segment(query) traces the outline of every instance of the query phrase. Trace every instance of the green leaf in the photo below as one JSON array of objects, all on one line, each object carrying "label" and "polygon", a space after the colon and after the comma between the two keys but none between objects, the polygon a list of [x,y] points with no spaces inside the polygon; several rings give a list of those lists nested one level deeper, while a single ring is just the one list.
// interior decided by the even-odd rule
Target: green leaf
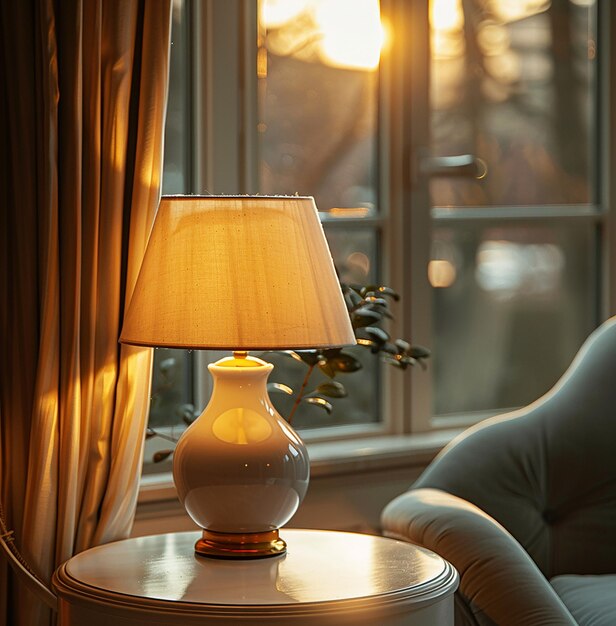
[{"label": "green leaf", "polygon": [[346,390],[344,386],[340,383],[336,381],[332,381],[330,382],[326,382],[321,384],[316,387],[315,392],[319,393],[327,397],[334,398],[342,398],[348,395]]},{"label": "green leaf", "polygon": [[321,354],[321,360],[333,358],[337,356],[341,353],[342,349],[340,348],[330,348],[332,349],[323,350]]},{"label": "green leaf", "polygon": [[368,326],[357,330],[356,335],[359,337],[372,339],[378,344],[383,344],[389,341],[390,337],[388,333],[384,329],[374,326]]},{"label": "green leaf", "polygon": [[173,450],[162,450],[157,452],[153,455],[152,459],[154,463],[158,463],[161,462],[165,460],[173,454]]},{"label": "green leaf", "polygon": [[333,407],[331,403],[324,399],[319,397],[308,397],[303,400],[308,403],[319,407],[325,410],[329,414],[331,414]]},{"label": "green leaf", "polygon": [[363,298],[355,291],[351,289],[347,289],[344,294],[345,301],[348,309],[351,310],[357,307],[363,302]]},{"label": "green leaf", "polygon": [[376,348],[377,352],[379,349],[377,343],[370,339],[363,338],[361,337],[357,337],[357,344],[364,347],[372,348]]},{"label": "green leaf", "polygon": [[276,383],[272,382],[267,384],[267,388],[268,392],[280,393],[284,393],[288,395],[293,395],[293,390],[288,386],[284,384],[280,383]]},{"label": "green leaf", "polygon": [[185,424],[189,425],[193,423],[196,417],[195,413],[195,409],[193,404],[180,404],[175,410],[176,416],[180,417]]},{"label": "green leaf", "polygon": [[387,308],[388,306],[388,302],[385,298],[381,298],[374,296],[366,296],[365,301],[371,305],[373,305]]},{"label": "green leaf", "polygon": [[373,284],[368,284],[370,285],[365,285],[361,287],[359,293],[364,297],[368,296],[375,295],[375,292],[378,288],[378,286]]},{"label": "green leaf", "polygon": [[389,287],[383,286],[379,286],[376,290],[379,294],[390,297],[395,301],[399,301],[400,297],[398,293],[394,290]]},{"label": "green leaf", "polygon": [[351,313],[351,319],[353,327],[364,327],[377,322],[381,321],[383,316],[380,312],[372,310],[366,306],[363,306]]},{"label": "green leaf", "polygon": [[375,296],[386,296],[391,298],[397,302],[400,298],[399,294],[394,290],[386,286],[381,286],[372,284],[363,286],[360,291],[361,295],[365,298]]},{"label": "green leaf", "polygon": [[396,356],[400,356],[399,352],[395,345],[390,343],[385,343],[385,344],[381,346],[381,351]]},{"label": "green leaf", "polygon": [[316,350],[303,350],[295,352],[300,358],[301,361],[310,366],[313,366],[317,364],[320,358],[320,353]]},{"label": "green leaf", "polygon": [[362,365],[360,361],[353,356],[342,353],[328,361],[334,371],[337,371],[345,373],[350,373],[362,369]]},{"label": "green leaf", "polygon": [[189,427],[197,418],[199,414],[195,411],[195,407],[191,404],[180,404],[175,410],[175,414]]},{"label": "green leaf", "polygon": [[274,354],[279,354],[292,358],[297,361],[302,362],[302,358],[301,357],[296,351],[290,350],[272,350],[266,352]]},{"label": "green leaf", "polygon": [[382,319],[382,313],[380,309],[376,307],[365,305],[352,312],[352,316],[357,316],[361,317],[364,316],[371,319]]},{"label": "green leaf", "polygon": [[[407,369],[408,366],[413,366],[418,363],[418,361],[412,357],[400,355],[399,354],[394,356],[384,356],[383,361],[387,363],[395,366],[403,370]],[[420,361],[419,362],[424,369],[425,369],[425,365]]]},{"label": "green leaf", "polygon": [[394,342],[395,345],[398,350],[403,353],[409,352],[411,348],[411,344],[404,340],[400,339],[396,339]]},{"label": "green leaf", "polygon": [[166,373],[173,369],[176,365],[176,360],[174,357],[170,357],[163,360],[159,363],[159,369],[162,373]]},{"label": "green leaf", "polygon": [[428,358],[431,354],[430,350],[422,346],[416,345],[418,346],[412,346],[408,351],[409,355],[417,359]]},{"label": "green leaf", "polygon": [[396,367],[401,368],[401,364],[400,363],[395,357],[389,356],[383,356],[382,358],[383,362]]},{"label": "green leaf", "polygon": [[335,378],[335,370],[331,364],[329,359],[324,359],[318,362],[318,366],[322,373],[331,378]]}]

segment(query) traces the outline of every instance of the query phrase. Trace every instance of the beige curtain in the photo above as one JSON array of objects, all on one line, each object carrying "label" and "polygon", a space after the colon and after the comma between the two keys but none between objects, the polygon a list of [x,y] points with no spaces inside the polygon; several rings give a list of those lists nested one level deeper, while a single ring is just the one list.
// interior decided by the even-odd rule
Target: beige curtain
[{"label": "beige curtain", "polygon": [[[151,351],[117,344],[126,303],[130,298],[159,198],[170,35],[171,0],[20,0],[0,3],[0,360],[0,491],[2,507],[16,545],[37,575],[48,584],[54,568],[72,555],[91,546],[127,536],[134,516],[149,401]],[[11,626],[49,624],[52,617],[7,570],[2,558],[0,622]]]}]

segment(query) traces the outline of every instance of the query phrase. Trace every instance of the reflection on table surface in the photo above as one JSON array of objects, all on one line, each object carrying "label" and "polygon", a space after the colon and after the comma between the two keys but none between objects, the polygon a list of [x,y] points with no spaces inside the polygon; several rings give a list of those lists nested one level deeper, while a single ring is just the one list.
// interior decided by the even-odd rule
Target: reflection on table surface
[{"label": "reflection on table surface", "polygon": [[67,574],[82,583],[108,591],[152,599],[212,604],[257,605],[271,605],[334,601],[380,595],[415,587],[428,587],[445,572],[446,564],[440,557],[404,542],[361,534],[288,529],[280,532],[288,544],[288,553],[281,557],[244,561],[211,559],[194,555],[193,546],[200,533],[187,532],[136,538],[97,547],[75,556],[67,565]]}]

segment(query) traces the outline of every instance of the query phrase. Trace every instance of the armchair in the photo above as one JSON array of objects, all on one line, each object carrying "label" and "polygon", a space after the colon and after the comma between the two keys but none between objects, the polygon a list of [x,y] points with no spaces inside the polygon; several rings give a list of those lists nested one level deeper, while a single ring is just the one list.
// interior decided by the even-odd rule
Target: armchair
[{"label": "armchair", "polygon": [[453,563],[462,578],[456,597],[456,625],[540,626],[574,624],[605,626],[616,624],[616,317],[597,329],[584,344],[569,369],[549,393],[523,409],[485,421],[471,428],[446,447],[434,460],[409,491],[397,497],[382,512],[384,533],[428,547]]}]

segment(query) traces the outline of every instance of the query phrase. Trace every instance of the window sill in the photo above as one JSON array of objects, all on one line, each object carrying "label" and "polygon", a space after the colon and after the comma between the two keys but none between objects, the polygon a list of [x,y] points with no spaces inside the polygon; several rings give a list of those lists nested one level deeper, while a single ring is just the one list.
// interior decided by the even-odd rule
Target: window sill
[{"label": "window sill", "polygon": [[[317,481],[322,478],[378,472],[423,466],[427,465],[444,446],[463,430],[459,428],[412,435],[391,435],[350,440],[307,443],[311,464],[311,481]],[[142,476],[138,500],[140,504],[177,500],[176,492],[170,472]]]}]

